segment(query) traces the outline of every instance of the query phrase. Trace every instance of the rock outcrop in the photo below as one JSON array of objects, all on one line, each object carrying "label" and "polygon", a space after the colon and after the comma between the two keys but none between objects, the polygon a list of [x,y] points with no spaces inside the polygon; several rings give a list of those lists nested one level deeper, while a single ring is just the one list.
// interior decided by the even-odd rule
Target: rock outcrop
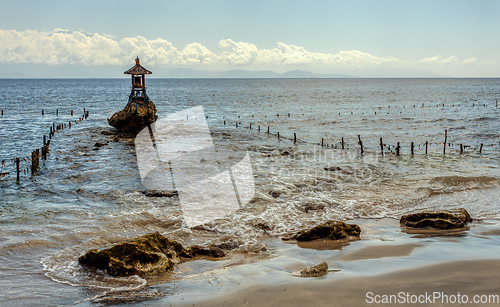
[{"label": "rock outcrop", "polygon": [[178,196],[178,195],[177,191],[171,191],[173,190],[168,191],[156,190],[145,190],[141,192],[148,197],[171,197]]},{"label": "rock outcrop", "polygon": [[361,232],[360,226],[353,224],[347,224],[343,222],[339,221],[333,221],[331,220],[307,230],[303,230],[298,232],[294,235],[284,238],[286,240],[290,239],[294,239],[298,241],[309,241],[317,239],[324,238],[331,240],[339,240],[344,239],[348,237],[359,237]]},{"label": "rock outcrop", "polygon": [[423,228],[430,227],[436,229],[442,230],[451,229],[457,229],[465,227],[468,223],[473,221],[469,214],[463,207],[459,209],[454,211],[427,212],[423,212],[407,215],[403,215],[400,220],[401,226],[417,228]]},{"label": "rock outcrop", "polygon": [[327,274],[328,270],[328,265],[325,261],[315,266],[305,268],[300,271],[300,276],[303,277],[314,277],[321,276]]},{"label": "rock outcrop", "polygon": [[79,258],[79,263],[85,265],[96,267],[97,269],[106,270],[111,276],[148,275],[159,275],[167,273],[173,270],[175,264],[179,263],[182,258],[192,258],[198,255],[204,255],[218,258],[225,256],[225,252],[219,247],[214,245],[206,249],[197,245],[185,248],[179,243],[173,240],[170,240],[157,232],[144,235],[129,242],[121,243],[107,249],[101,250],[94,249],[89,251],[84,255]]},{"label": "rock outcrop", "polygon": [[143,101],[138,101],[137,104],[133,101],[128,100],[130,101],[125,108],[121,111],[115,113],[108,121],[109,125],[113,126],[120,131],[126,133],[137,133],[150,124],[156,121],[158,117],[156,114],[157,110],[155,105],[150,99],[146,105]]}]

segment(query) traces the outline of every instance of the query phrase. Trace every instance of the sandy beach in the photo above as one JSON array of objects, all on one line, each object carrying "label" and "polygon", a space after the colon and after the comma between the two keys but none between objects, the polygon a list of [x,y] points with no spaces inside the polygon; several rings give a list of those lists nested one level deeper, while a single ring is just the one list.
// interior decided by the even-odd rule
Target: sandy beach
[{"label": "sandy beach", "polygon": [[461,261],[437,264],[415,269],[403,270],[391,273],[365,277],[349,278],[330,281],[306,280],[298,284],[289,284],[277,286],[257,286],[206,302],[194,304],[196,306],[339,306],[356,306],[375,305],[408,304],[419,306],[431,305],[436,306],[445,306],[454,305],[461,306],[475,304],[489,306],[498,306],[500,294],[498,286],[500,279],[498,272],[500,268],[500,260]]},{"label": "sandy beach", "polygon": [[[287,243],[272,239],[266,243],[268,250],[259,255],[247,256],[244,261],[229,261],[217,268],[207,269],[184,280],[179,279],[169,282],[169,290],[164,285],[158,285],[156,289],[171,292],[158,300],[148,301],[148,305],[197,306],[350,306],[409,304],[416,306],[460,306],[474,304],[489,306],[498,305],[500,298],[499,281],[500,260],[492,256],[499,248],[500,225],[495,221],[477,221],[462,231],[424,231],[409,233],[400,228],[397,220],[384,219],[380,220],[357,220],[363,230],[361,240],[343,243],[321,240],[305,244]],[[326,260],[330,270],[326,276],[303,278],[296,273],[303,267],[316,264]],[[179,274],[204,263],[185,262],[179,266]],[[208,261],[208,266],[217,266],[218,261]]]}]

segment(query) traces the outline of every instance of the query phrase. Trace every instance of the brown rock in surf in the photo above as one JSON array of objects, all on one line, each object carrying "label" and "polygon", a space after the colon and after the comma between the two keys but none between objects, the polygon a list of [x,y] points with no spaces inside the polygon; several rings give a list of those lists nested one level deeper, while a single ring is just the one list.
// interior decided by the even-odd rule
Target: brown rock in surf
[{"label": "brown rock in surf", "polygon": [[321,276],[327,274],[328,270],[328,264],[325,262],[323,262],[319,264],[314,266],[305,268],[300,271],[301,278],[302,277],[316,277]]},{"label": "brown rock in surf", "polygon": [[360,226],[353,224],[347,224],[343,222],[339,221],[333,221],[331,220],[307,230],[303,230],[298,232],[294,235],[288,237],[283,239],[294,239],[298,241],[311,241],[316,239],[325,238],[331,240],[339,240],[344,239],[350,237],[359,237],[361,232]]},{"label": "brown rock in surf", "polygon": [[175,265],[181,261],[181,258],[192,258],[198,255],[204,255],[219,258],[225,256],[225,252],[219,247],[214,245],[207,248],[196,246],[185,248],[179,243],[173,240],[170,240],[157,232],[144,235],[129,242],[120,243],[110,248],[102,250],[95,249],[89,251],[84,255],[79,258],[79,263],[107,271],[110,275],[117,276],[121,276],[138,275],[142,276],[149,275],[161,275],[172,271]]},{"label": "brown rock in surf", "polygon": [[403,215],[400,220],[401,226],[417,228],[424,228],[428,227],[441,230],[452,229],[457,229],[465,227],[469,223],[473,221],[469,214],[463,207],[459,209],[454,211],[442,211],[436,212],[426,211],[407,215]]}]

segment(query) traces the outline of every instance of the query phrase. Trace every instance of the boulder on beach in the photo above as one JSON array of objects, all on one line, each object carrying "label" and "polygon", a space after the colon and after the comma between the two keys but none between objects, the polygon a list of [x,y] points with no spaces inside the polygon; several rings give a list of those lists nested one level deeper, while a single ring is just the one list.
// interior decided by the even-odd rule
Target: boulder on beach
[{"label": "boulder on beach", "polygon": [[175,264],[179,263],[182,258],[192,258],[198,255],[204,255],[218,258],[226,256],[224,252],[219,246],[212,246],[205,248],[198,246],[193,246],[186,248],[176,241],[170,240],[159,233],[155,232],[144,235],[133,240],[115,245],[110,248],[102,250],[95,249],[89,251],[78,259],[80,264],[87,265],[98,269],[105,270],[112,276],[147,275],[159,275],[167,273],[173,270]]},{"label": "boulder on beach", "polygon": [[303,277],[316,277],[321,276],[327,274],[328,270],[328,264],[325,262],[323,262],[319,264],[314,266],[305,268],[300,271],[300,276]]},{"label": "boulder on beach", "polygon": [[273,197],[273,198],[277,198],[286,192],[285,191],[285,190],[281,188],[276,187],[269,191],[269,195]]},{"label": "boulder on beach", "polygon": [[126,133],[137,133],[150,124],[156,121],[158,117],[156,114],[157,110],[155,105],[150,99],[147,104],[141,101],[136,104],[132,100],[127,104],[123,110],[115,113],[113,115],[108,121],[109,125],[113,126],[120,131]]},{"label": "boulder on beach", "polygon": [[359,237],[361,232],[360,226],[353,224],[347,224],[343,222],[339,221],[333,221],[331,220],[307,230],[303,230],[298,232],[294,235],[283,238],[285,240],[294,239],[298,241],[311,241],[317,239],[323,238],[331,240],[339,240],[344,239],[350,237]]},{"label": "boulder on beach", "polygon": [[343,168],[336,166],[326,166],[328,167],[324,167],[323,170],[331,172],[335,172],[339,173],[339,172],[344,174],[349,175],[353,174],[354,171],[352,167],[346,166],[341,167]]},{"label": "boulder on beach", "polygon": [[465,227],[469,223],[473,221],[469,214],[464,208],[461,208],[453,211],[440,211],[436,212],[426,211],[418,213],[403,215],[400,220],[401,226],[417,228],[424,228],[428,227],[441,230],[453,229],[457,229]]},{"label": "boulder on beach", "polygon": [[178,195],[177,191],[169,190],[165,191],[161,190],[145,190],[141,192],[148,197],[171,197],[178,196]]}]

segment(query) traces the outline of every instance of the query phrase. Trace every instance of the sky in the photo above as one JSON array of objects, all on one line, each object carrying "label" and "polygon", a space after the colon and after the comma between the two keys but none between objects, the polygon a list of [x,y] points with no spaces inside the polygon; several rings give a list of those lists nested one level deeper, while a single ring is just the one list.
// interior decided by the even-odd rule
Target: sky
[{"label": "sky", "polygon": [[417,76],[470,77],[500,77],[500,0],[417,0],[350,0],[341,1],[257,0],[153,1],[103,0],[50,0],[46,1],[20,0],[12,1],[0,0],[0,72],[4,78],[10,75],[42,77],[122,77],[124,71],[134,64],[135,57],[139,55],[142,64],[158,76],[167,75],[177,70],[212,71],[243,70],[284,72],[299,69],[319,74],[346,74],[364,77],[413,77]]}]

